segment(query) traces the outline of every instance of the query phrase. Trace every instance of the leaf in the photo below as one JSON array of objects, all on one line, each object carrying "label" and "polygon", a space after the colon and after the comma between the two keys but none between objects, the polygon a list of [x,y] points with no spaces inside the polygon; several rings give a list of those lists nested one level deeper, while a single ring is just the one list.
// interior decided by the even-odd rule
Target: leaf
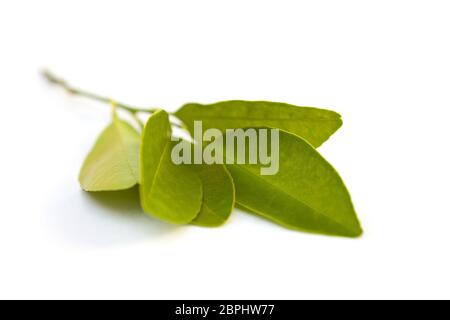
[{"label": "leaf", "polygon": [[335,170],[312,146],[303,139],[290,133],[279,131],[279,172],[275,175],[260,175],[260,165],[244,165],[232,164],[227,166],[234,180],[236,191],[236,201],[247,209],[287,227],[311,232],[352,237],[356,237],[362,235],[362,230],[353,207],[350,196],[341,178]]},{"label": "leaf", "polygon": [[140,135],[131,125],[115,116],[114,115],[113,121],[101,134],[93,148],[87,157],[82,167],[79,177],[80,184],[85,191],[112,191],[128,189],[136,185],[139,181],[139,172],[138,168],[139,162],[139,155]]},{"label": "leaf", "polygon": [[140,161],[141,167],[141,185],[140,189],[141,199],[141,204],[145,212],[160,219],[171,223],[182,224],[189,223],[196,217],[200,210],[202,202],[202,182],[190,165],[175,165],[172,161],[171,156],[171,152],[175,142],[171,142],[171,128],[167,112],[160,110],[153,114],[149,119],[144,129],[142,140]]},{"label": "leaf", "polygon": [[279,128],[285,131],[290,132],[302,137],[316,147],[320,146],[324,142],[337,130],[341,127],[342,123],[341,117],[338,113],[327,110],[308,107],[300,107],[283,103],[260,101],[226,101],[209,105],[205,105],[192,103],[185,105],[174,114],[184,122],[191,134],[193,134],[193,122],[200,119],[203,123],[203,129],[216,128],[224,132],[227,129],[254,127],[266,127]]},{"label": "leaf", "polygon": [[192,222],[193,224],[201,226],[214,227],[224,224],[228,219],[234,207],[234,203],[235,193],[233,181],[230,174],[229,174],[224,165],[208,165],[205,164],[201,165],[193,165],[197,172],[203,184],[203,203],[199,214]]}]

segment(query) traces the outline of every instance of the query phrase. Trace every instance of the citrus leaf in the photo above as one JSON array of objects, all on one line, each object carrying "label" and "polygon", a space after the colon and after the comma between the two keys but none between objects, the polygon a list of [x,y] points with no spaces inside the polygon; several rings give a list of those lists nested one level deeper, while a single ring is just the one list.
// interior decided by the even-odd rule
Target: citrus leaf
[{"label": "citrus leaf", "polygon": [[143,131],[140,160],[141,180],[140,192],[141,198],[141,204],[145,212],[160,219],[171,223],[180,224],[189,223],[196,217],[200,210],[202,202],[202,182],[190,165],[175,165],[172,161],[171,156],[171,152],[175,142],[171,142],[171,128],[167,112],[161,110],[154,113],[149,119]]},{"label": "citrus leaf", "polygon": [[192,224],[209,227],[215,227],[224,224],[228,219],[234,207],[234,201],[235,193],[233,181],[225,166],[216,164],[210,165],[202,164],[204,165],[193,165],[197,172],[203,184],[203,197],[202,206],[199,214],[192,222]]},{"label": "citrus leaf", "polygon": [[126,122],[121,120],[114,116],[113,121],[101,134],[86,159],[79,174],[79,180],[83,189],[87,191],[112,191],[128,189],[136,185],[139,181],[139,172],[138,168],[139,162],[139,155],[140,135],[131,125]]},{"label": "citrus leaf", "polygon": [[226,165],[233,178],[236,190],[236,200],[238,204],[260,215],[287,227],[310,232],[351,237],[356,237],[362,234],[362,230],[354,209],[350,196],[342,180],[334,168],[308,143],[304,139],[283,131],[279,131],[279,172],[274,175],[260,175],[260,165],[236,164]]},{"label": "citrus leaf", "polygon": [[285,131],[290,132],[302,137],[316,147],[320,146],[324,142],[337,130],[341,127],[342,123],[341,117],[338,113],[327,110],[308,107],[300,107],[283,103],[260,101],[226,101],[208,105],[197,104],[193,103],[185,105],[174,114],[184,122],[191,134],[193,134],[193,124],[195,120],[202,120],[204,129],[215,128],[225,131],[227,129],[254,127],[266,127],[279,128]]}]

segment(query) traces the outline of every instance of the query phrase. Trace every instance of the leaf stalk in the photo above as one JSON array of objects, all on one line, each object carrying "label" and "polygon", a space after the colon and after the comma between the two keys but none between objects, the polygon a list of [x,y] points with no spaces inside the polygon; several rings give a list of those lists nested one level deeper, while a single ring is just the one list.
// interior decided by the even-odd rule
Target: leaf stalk
[{"label": "leaf stalk", "polygon": [[133,106],[119,102],[113,99],[71,86],[63,79],[56,76],[48,70],[43,70],[42,73],[43,77],[50,83],[61,87],[66,90],[67,93],[80,96],[100,102],[108,104],[112,104],[119,108],[126,110],[132,113],[143,112],[151,113],[155,112],[158,108],[142,108]]},{"label": "leaf stalk", "polygon": [[[41,73],[44,78],[50,83],[54,85],[58,86],[64,89],[69,94],[83,97],[103,103],[108,104],[121,109],[128,111],[140,126],[143,127],[143,123],[136,114],[140,112],[152,114],[158,110],[158,108],[143,108],[129,105],[104,96],[93,93],[92,92],[77,88],[72,86],[67,82],[63,79],[57,76],[48,70],[44,69]],[[177,123],[172,122],[173,126],[184,129],[183,127]]]}]

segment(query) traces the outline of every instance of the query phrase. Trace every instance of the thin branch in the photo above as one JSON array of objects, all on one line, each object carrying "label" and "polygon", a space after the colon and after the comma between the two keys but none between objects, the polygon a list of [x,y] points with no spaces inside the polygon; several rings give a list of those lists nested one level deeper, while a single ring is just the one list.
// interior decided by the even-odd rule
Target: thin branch
[{"label": "thin branch", "polygon": [[156,111],[156,108],[146,109],[148,108],[141,108],[132,106],[122,103],[116,101],[110,98],[102,96],[83,90],[73,87],[64,80],[56,76],[47,70],[42,71],[43,76],[48,82],[61,87],[71,94],[81,96],[90,99],[98,101],[103,103],[115,105],[117,107],[128,111],[133,114],[135,114],[138,112],[143,112],[152,113]]}]

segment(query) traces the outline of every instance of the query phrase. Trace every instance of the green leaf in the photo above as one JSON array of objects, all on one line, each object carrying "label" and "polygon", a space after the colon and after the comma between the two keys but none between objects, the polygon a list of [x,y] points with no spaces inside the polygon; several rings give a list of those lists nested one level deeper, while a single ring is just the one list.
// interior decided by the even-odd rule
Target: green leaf
[{"label": "green leaf", "polygon": [[193,165],[197,172],[203,184],[203,202],[199,215],[191,222],[196,225],[210,227],[215,227],[224,224],[228,219],[234,207],[235,193],[233,181],[230,174],[229,174],[224,165],[208,165],[205,164],[201,165]]},{"label": "green leaf", "polygon": [[113,121],[102,133],[87,157],[82,167],[79,177],[80,184],[85,191],[112,191],[128,189],[136,185],[139,181],[139,173],[138,169],[139,161],[139,156],[140,134],[130,125],[114,116]]},{"label": "green leaf", "polygon": [[308,143],[304,139],[289,133],[280,131],[279,138],[279,172],[275,175],[260,175],[260,165],[241,165],[235,164],[227,165],[235,183],[237,203],[254,212],[287,227],[310,232],[351,237],[356,237],[362,235],[362,230],[353,207],[350,196],[341,178],[332,166]]},{"label": "green leaf", "polygon": [[340,115],[335,112],[327,110],[308,107],[300,107],[283,103],[260,101],[226,101],[208,105],[197,104],[193,103],[184,105],[175,115],[184,122],[191,134],[193,134],[193,122],[200,119],[203,123],[203,129],[216,128],[224,131],[227,129],[256,127],[266,127],[279,128],[285,131],[290,132],[302,137],[316,147],[320,146],[324,142],[343,124]]},{"label": "green leaf", "polygon": [[171,128],[167,112],[161,110],[154,113],[150,118],[145,126],[142,139],[140,163],[141,177],[141,184],[140,188],[141,202],[144,211],[151,215],[168,222],[178,224],[183,224],[191,222],[197,215],[200,210],[202,202],[202,182],[190,165],[176,165],[172,162],[171,155],[172,148],[176,143],[171,141]]}]

